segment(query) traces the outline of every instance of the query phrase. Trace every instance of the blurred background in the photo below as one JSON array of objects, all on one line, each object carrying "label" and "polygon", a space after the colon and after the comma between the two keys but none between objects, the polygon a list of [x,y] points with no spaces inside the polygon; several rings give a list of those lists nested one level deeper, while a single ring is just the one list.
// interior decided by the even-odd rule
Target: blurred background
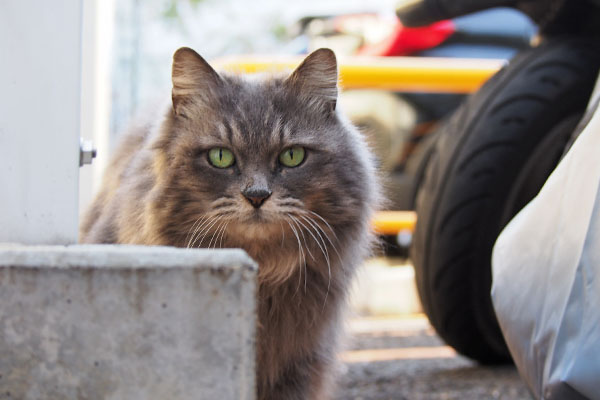
[{"label": "blurred background", "polygon": [[[396,56],[468,58],[507,60],[518,50],[528,46],[537,29],[527,17],[511,9],[495,9],[439,23],[423,29],[404,29],[394,13],[399,0],[374,0],[369,2],[358,0],[310,0],[285,4],[274,0],[257,0],[250,5],[241,0],[150,0],[95,1],[85,0],[84,7],[82,133],[93,140],[99,155],[91,168],[81,169],[80,189],[80,210],[84,211],[98,185],[111,150],[133,116],[143,107],[169,97],[171,57],[176,49],[182,46],[192,47],[208,60],[244,54],[279,55],[301,55],[320,47],[332,47],[339,57],[355,55],[382,57]],[[386,190],[392,210],[413,210],[417,185],[427,153],[427,147],[439,122],[459,105],[465,93],[448,93],[388,92],[366,88],[344,91],[340,101],[344,110],[368,138],[387,177]],[[398,250],[399,255],[407,255],[405,242]],[[397,241],[394,237],[389,243],[394,247]]]},{"label": "blurred background", "polygon": [[375,0],[368,3],[360,0],[341,0],[290,2],[284,3],[273,0],[258,0],[250,4],[241,0],[140,0],[102,1],[84,0],[84,22],[82,130],[99,150],[91,171],[88,167],[81,170],[80,210],[84,210],[100,183],[100,177],[117,138],[140,108],[169,95],[171,58],[176,49],[183,46],[192,47],[208,60],[228,55],[247,54],[296,54],[304,52],[310,47],[307,37],[300,32],[298,22],[305,16],[324,16],[352,12],[376,12],[394,21],[394,0]]},{"label": "blurred background", "polygon": [[385,13],[394,19],[394,2],[389,0],[376,0],[367,5],[364,1],[320,1],[312,0],[285,4],[272,0],[259,0],[251,4],[241,0],[159,0],[145,1],[127,0],[116,2],[113,6],[112,38],[111,67],[112,82],[111,105],[111,131],[120,131],[138,107],[161,91],[170,88],[171,56],[176,49],[182,46],[192,47],[208,60],[228,55],[260,53],[265,54],[298,53],[305,52],[310,45],[305,38],[293,35],[297,22],[307,16],[334,15],[341,12],[366,11]]}]

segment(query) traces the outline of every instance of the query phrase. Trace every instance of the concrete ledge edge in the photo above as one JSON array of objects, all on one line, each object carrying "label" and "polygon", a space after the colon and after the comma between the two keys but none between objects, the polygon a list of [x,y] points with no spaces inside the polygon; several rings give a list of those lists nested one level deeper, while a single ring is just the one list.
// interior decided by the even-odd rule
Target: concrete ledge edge
[{"label": "concrete ledge edge", "polygon": [[28,267],[35,268],[40,267],[63,268],[91,268],[126,269],[136,269],[161,268],[168,269],[179,268],[192,269],[197,268],[226,269],[235,270],[239,269],[255,274],[258,269],[257,264],[242,249],[190,249],[162,246],[118,245],[95,244],[91,245],[28,245],[4,243],[0,243],[0,267]]}]

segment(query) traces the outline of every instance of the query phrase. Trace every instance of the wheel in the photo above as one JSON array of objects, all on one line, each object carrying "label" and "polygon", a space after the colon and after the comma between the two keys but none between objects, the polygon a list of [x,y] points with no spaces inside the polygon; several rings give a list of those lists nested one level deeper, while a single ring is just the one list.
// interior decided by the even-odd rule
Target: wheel
[{"label": "wheel", "polygon": [[418,290],[424,310],[439,335],[460,353],[484,364],[510,362],[510,356],[495,317],[490,297],[491,279],[491,254],[493,245],[502,228],[539,190],[559,160],[571,133],[584,111],[600,67],[600,52],[594,40],[583,38],[561,37],[547,40],[539,46],[522,52],[464,103],[438,133],[416,200],[417,221],[411,254],[415,269]]}]

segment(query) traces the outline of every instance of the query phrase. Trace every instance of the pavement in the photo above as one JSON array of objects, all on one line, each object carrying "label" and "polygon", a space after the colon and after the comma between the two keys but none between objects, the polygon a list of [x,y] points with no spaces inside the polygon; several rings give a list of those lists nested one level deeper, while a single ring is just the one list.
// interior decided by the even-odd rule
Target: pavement
[{"label": "pavement", "polygon": [[348,320],[347,337],[340,358],[342,362],[335,400],[431,400],[446,399],[475,400],[497,399],[508,400],[531,400],[532,398],[514,366],[482,366],[473,361],[458,354],[441,340],[429,323],[420,306],[414,282],[414,272],[411,265],[401,260],[381,258],[370,260],[360,272],[351,297],[353,317]]},{"label": "pavement", "polygon": [[364,317],[353,318],[349,322],[347,341],[344,350],[340,355],[342,367],[338,381],[337,400],[433,400],[441,399],[480,400],[492,399],[515,400],[531,400],[532,398],[514,366],[482,366],[471,360],[459,355],[451,348],[445,345],[432,328],[424,315],[420,314],[407,315]]}]

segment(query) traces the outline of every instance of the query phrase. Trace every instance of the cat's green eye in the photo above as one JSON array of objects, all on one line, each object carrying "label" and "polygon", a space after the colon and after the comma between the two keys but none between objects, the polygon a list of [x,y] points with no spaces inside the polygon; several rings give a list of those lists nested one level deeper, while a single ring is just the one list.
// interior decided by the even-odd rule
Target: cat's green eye
[{"label": "cat's green eye", "polygon": [[305,157],[305,151],[303,147],[298,146],[294,146],[286,149],[279,155],[279,160],[281,164],[287,167],[295,167],[301,164]]},{"label": "cat's green eye", "polygon": [[214,148],[209,151],[208,156],[210,163],[214,166],[218,168],[227,168],[233,165],[235,161],[235,157],[231,151],[227,149],[218,147],[219,148]]}]

